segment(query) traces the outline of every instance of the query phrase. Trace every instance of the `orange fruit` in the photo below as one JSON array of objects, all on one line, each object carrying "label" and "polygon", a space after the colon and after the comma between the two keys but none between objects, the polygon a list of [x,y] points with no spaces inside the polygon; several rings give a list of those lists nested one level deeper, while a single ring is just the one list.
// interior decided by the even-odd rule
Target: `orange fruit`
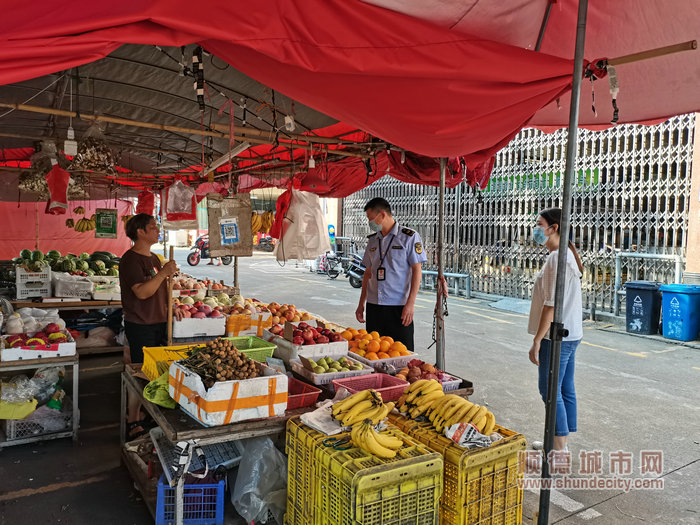
[{"label": "orange fruit", "polygon": [[358,349],[364,350],[367,348],[368,342],[367,340],[360,340],[357,346]]},{"label": "orange fruit", "polygon": [[391,344],[390,349],[392,350],[401,351],[401,350],[406,347],[400,342],[395,342]]},{"label": "orange fruit", "polygon": [[407,356],[412,355],[412,353],[406,349],[404,349],[400,351],[400,355],[403,356]]},{"label": "orange fruit", "polygon": [[376,353],[372,352],[367,352],[364,356],[366,359],[371,360],[376,360],[378,359],[378,355]]},{"label": "orange fruit", "polygon": [[362,334],[362,339],[365,340],[369,341],[373,340],[372,336],[369,334],[364,334],[363,336]]},{"label": "orange fruit", "polygon": [[388,336],[382,336],[380,339],[380,340],[389,342],[390,345],[394,343],[394,339]]},{"label": "orange fruit", "polygon": [[380,338],[380,334],[378,332],[374,331],[369,334],[370,335],[371,335],[373,339],[378,340]]},{"label": "orange fruit", "polygon": [[375,352],[375,353],[380,351],[380,343],[377,341],[373,340],[368,342],[367,346],[367,350],[370,352]]},{"label": "orange fruit", "polygon": [[390,357],[390,355],[385,352],[378,352],[377,355],[379,359],[386,359]]},{"label": "orange fruit", "polygon": [[400,351],[394,350],[390,350],[392,351],[388,352],[389,356],[392,358],[396,357],[400,357],[401,355]]},{"label": "orange fruit", "polygon": [[364,329],[359,329],[358,332],[359,334],[363,335],[367,334],[367,331]]},{"label": "orange fruit", "polygon": [[350,340],[353,338],[353,334],[348,330],[344,330],[346,331],[341,332],[341,337],[345,340]]},{"label": "orange fruit", "polygon": [[388,352],[390,348],[391,344],[387,341],[384,340],[379,342],[381,352]]}]

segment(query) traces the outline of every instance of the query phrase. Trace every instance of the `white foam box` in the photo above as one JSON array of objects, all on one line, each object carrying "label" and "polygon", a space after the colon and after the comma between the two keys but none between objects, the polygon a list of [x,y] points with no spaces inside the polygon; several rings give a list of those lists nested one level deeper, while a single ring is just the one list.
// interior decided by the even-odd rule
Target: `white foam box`
[{"label": "white foam box", "polygon": [[64,331],[68,337],[68,341],[63,343],[48,344],[41,346],[31,346],[10,348],[6,342],[9,336],[3,336],[0,339],[0,361],[13,361],[48,358],[65,357],[76,355],[76,343],[69,333]]},{"label": "white foam box", "polygon": [[255,378],[242,380],[218,381],[207,391],[200,376],[177,362],[173,362],[169,369],[169,395],[191,416],[207,427],[218,426],[248,420],[283,416],[287,408],[288,386],[288,377],[260,363],[256,363],[261,376]]},{"label": "white foam box", "polygon": [[375,372],[374,368],[359,362],[346,354],[337,353],[328,355],[319,355],[316,357],[308,357],[316,361],[323,357],[330,357],[335,360],[345,356],[350,361],[354,363],[359,363],[363,368],[359,370],[354,370],[346,372],[335,372],[331,373],[317,374],[305,367],[301,359],[295,359],[290,361],[292,371],[316,385],[320,385],[331,384],[332,380],[371,374]]},{"label": "white foam box", "polygon": [[[322,357],[347,356],[348,352],[348,343],[344,339],[343,341],[309,345],[296,345],[291,342],[291,335],[293,330],[297,327],[299,323],[286,322],[285,325],[285,337],[276,336],[266,329],[263,333],[263,339],[270,342],[274,342],[277,346],[273,357],[281,359],[287,364],[301,356],[315,360]],[[317,320],[317,327],[323,328],[324,324]]]},{"label": "white foam box", "polygon": [[205,337],[210,336],[216,337],[225,335],[226,327],[226,316],[214,318],[185,318],[179,321],[176,319],[173,320],[173,337],[178,338]]}]

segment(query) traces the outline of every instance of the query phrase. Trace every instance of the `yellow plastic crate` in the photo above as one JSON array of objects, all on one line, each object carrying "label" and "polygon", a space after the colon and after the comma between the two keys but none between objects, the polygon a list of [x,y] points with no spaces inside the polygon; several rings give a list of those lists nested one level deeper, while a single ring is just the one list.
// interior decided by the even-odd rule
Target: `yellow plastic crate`
[{"label": "yellow plastic crate", "polygon": [[161,361],[169,363],[188,357],[189,349],[196,347],[198,345],[180,345],[178,346],[154,347],[143,347],[144,357],[144,361],[142,367],[142,372],[151,380],[157,379],[158,375],[157,370],[157,362]]},{"label": "yellow plastic crate", "polygon": [[522,475],[519,469],[519,452],[527,447],[525,436],[496,425],[496,431],[505,437],[488,448],[476,449],[465,449],[456,445],[446,437],[435,432],[430,423],[418,423],[402,416],[390,415],[390,421],[407,434],[444,456],[444,489],[440,506],[440,525],[517,525],[522,523],[522,509],[523,491],[517,484]]},{"label": "yellow plastic crate", "polygon": [[[404,440],[406,444],[393,459],[383,460],[356,448],[336,450],[321,444],[328,437],[301,424],[295,417],[288,422],[286,449],[288,456],[288,500],[286,520],[287,525],[383,525],[394,524],[417,525],[438,525],[439,501],[442,490],[443,461],[441,456],[391,426],[388,431]],[[342,434],[334,437],[343,437],[348,434]]]}]

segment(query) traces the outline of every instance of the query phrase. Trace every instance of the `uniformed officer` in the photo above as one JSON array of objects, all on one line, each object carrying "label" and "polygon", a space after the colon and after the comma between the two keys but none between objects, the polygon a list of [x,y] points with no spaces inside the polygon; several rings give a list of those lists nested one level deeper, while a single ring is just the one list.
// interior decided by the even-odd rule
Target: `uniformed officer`
[{"label": "uniformed officer", "polygon": [[375,331],[401,342],[412,352],[414,345],[414,327],[413,320],[415,300],[420,286],[422,262],[427,261],[419,234],[407,228],[403,228],[394,220],[389,202],[382,198],[373,198],[364,207],[371,228],[375,233],[369,236],[362,263],[366,268],[363,279],[361,295],[356,314],[357,321],[364,323],[365,305],[366,301],[366,328],[368,332]]}]

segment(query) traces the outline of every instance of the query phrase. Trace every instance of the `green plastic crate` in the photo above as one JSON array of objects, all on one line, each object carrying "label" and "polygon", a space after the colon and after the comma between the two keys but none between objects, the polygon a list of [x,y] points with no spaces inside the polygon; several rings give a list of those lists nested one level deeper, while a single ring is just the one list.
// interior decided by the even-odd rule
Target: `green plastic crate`
[{"label": "green plastic crate", "polygon": [[267,357],[272,357],[275,349],[276,349],[276,345],[255,336],[240,336],[236,337],[226,337],[221,339],[232,341],[236,348],[240,351],[246,354],[246,356],[258,362],[265,363]]}]

